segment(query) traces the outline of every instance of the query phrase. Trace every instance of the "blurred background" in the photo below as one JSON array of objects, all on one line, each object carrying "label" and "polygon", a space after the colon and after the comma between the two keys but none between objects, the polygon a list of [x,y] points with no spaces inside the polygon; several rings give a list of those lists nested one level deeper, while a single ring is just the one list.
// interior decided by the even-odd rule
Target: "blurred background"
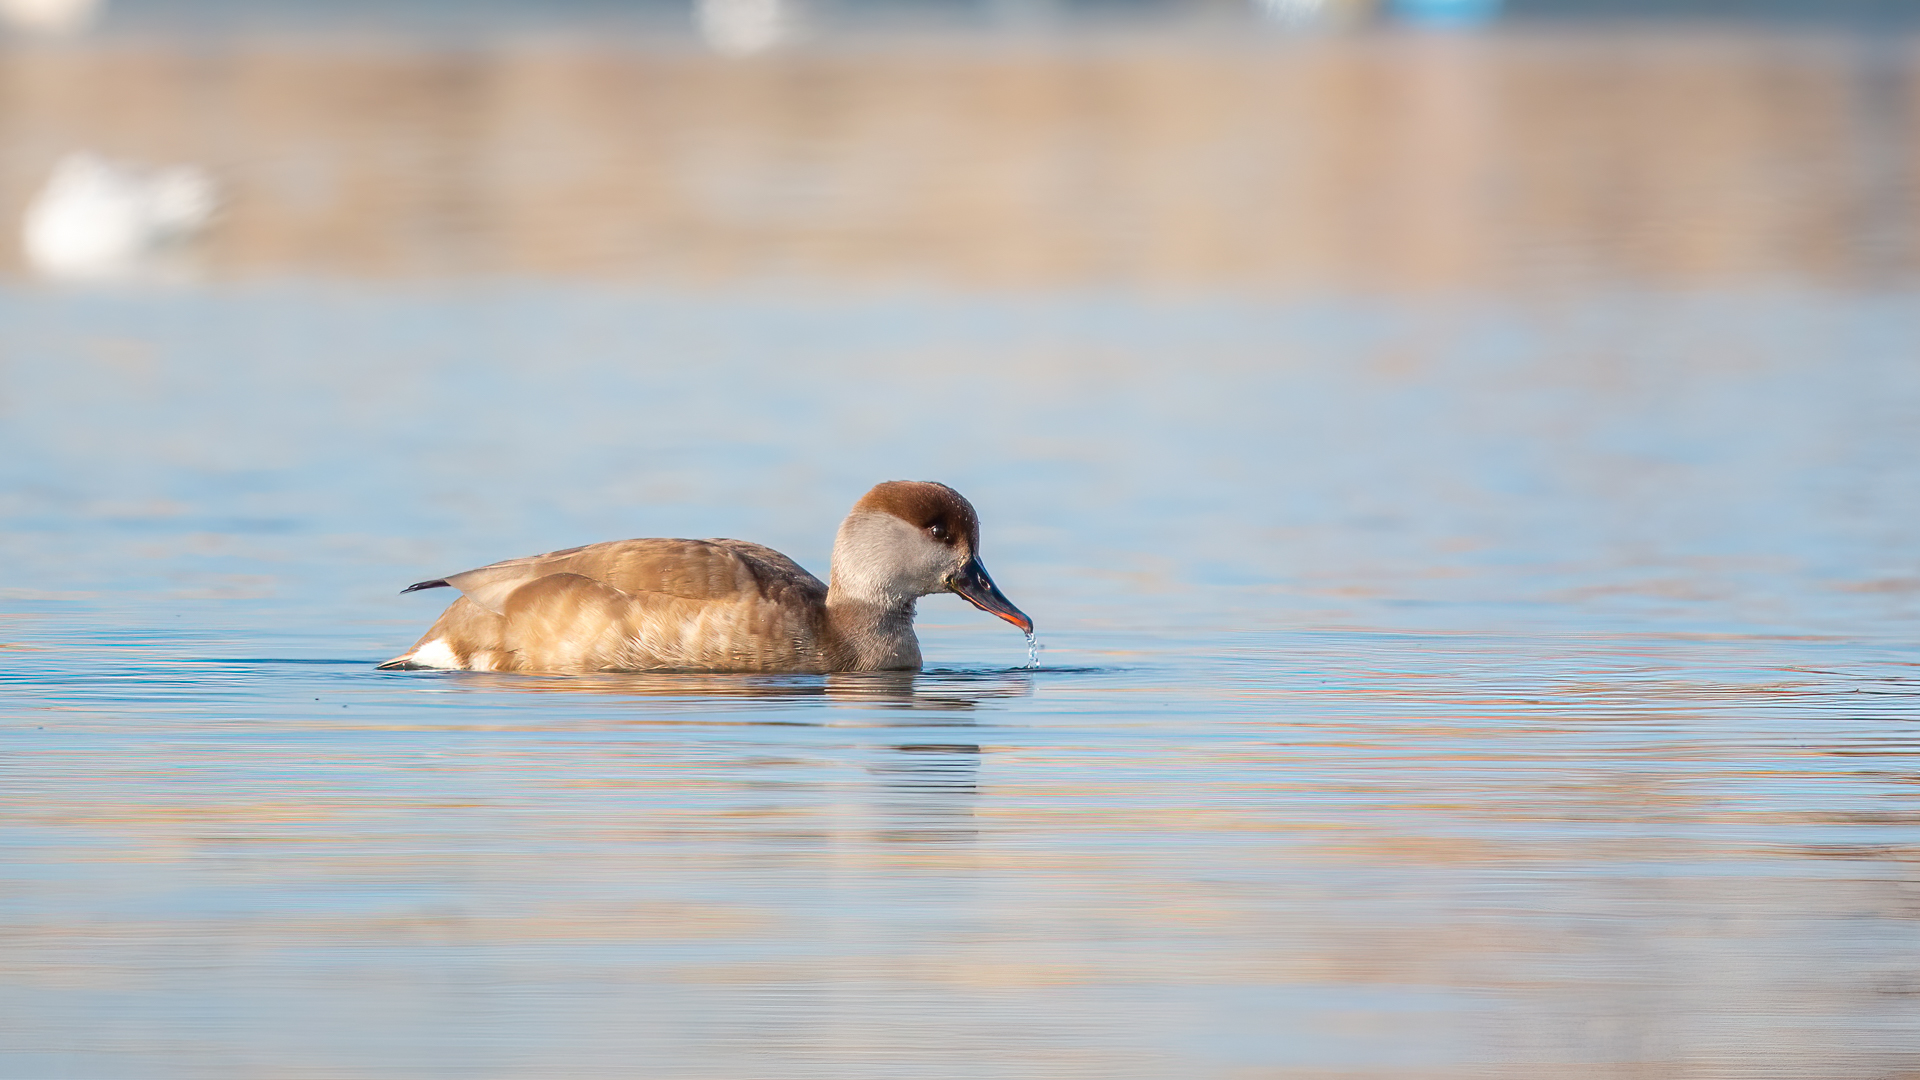
[{"label": "blurred background", "polygon": [[[1019,291],[1103,288],[1273,295],[1425,290],[1464,292],[1606,285],[1705,288],[1787,281],[1849,286],[1898,281],[1913,262],[1911,4],[1758,0],[1079,0],[777,0],[350,3],[8,0],[0,210],[17,222],[40,192],[53,206],[85,185],[55,167],[77,153],[143,168],[186,164],[218,191],[221,215],[193,266],[206,280],[563,278],[693,288],[762,283]],[[63,273],[59,242],[8,251],[11,273]]]},{"label": "blurred background", "polygon": [[[1396,622],[1422,604],[1505,601],[1442,620],[1591,622],[1658,605],[1691,629],[1859,627],[1911,617],[1912,378],[1905,354],[1919,199],[1911,6],[1892,2],[1465,0],[951,0],[331,4],[9,0],[0,87],[0,215],[19,240],[3,246],[8,506],[17,589],[77,593],[204,572],[178,544],[221,550],[236,578],[279,585],[353,568],[310,595],[368,611],[373,579],[639,531],[728,530],[773,539],[818,567],[832,518],[876,477],[904,471],[999,487],[1005,543],[1048,584],[1101,567],[1216,605],[1264,588],[1256,613],[1304,603],[1322,619]],[[1062,606],[1099,598],[1089,581],[1050,599]]]},{"label": "blurred background", "polygon": [[[1920,1077],[1920,806],[1916,806],[1920,580],[1920,3],[1881,0],[0,0],[0,838],[0,1077],[1343,1077]],[[404,584],[513,556],[628,535],[737,536],[772,544],[823,576],[839,516],[874,481],[944,479],[980,508],[986,564],[1041,637],[1035,669],[1018,634],[948,596],[921,605],[928,671],[913,679],[502,678],[371,671],[410,644],[441,606]]]}]

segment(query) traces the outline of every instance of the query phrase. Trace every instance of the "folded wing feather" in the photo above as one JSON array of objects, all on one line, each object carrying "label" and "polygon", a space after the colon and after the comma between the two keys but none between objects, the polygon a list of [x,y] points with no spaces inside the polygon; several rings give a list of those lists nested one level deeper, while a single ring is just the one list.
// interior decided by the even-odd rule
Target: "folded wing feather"
[{"label": "folded wing feather", "polygon": [[574,574],[600,581],[629,594],[657,593],[694,601],[740,601],[755,596],[776,602],[824,598],[827,586],[787,557],[765,546],[731,539],[637,539],[597,544],[500,562],[449,576],[443,579],[477,605],[496,614],[504,614],[508,597],[521,586],[552,574]]}]

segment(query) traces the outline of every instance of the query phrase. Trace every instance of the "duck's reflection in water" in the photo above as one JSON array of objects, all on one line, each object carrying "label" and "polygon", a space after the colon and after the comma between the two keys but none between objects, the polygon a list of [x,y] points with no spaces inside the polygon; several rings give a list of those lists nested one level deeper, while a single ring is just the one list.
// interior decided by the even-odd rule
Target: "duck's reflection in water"
[{"label": "duck's reflection in water", "polygon": [[925,843],[972,842],[978,835],[973,812],[979,789],[980,746],[971,742],[900,743],[868,767],[879,782],[873,806],[880,823],[875,832],[876,838],[885,842]]},{"label": "duck's reflection in water", "polygon": [[906,708],[925,710],[969,711],[991,700],[1032,696],[1034,671],[1028,669],[940,669],[918,672],[838,673],[825,676],[825,695],[836,703],[857,707]]},{"label": "duck's reflection in water", "polygon": [[[868,744],[856,752],[868,757],[866,770],[876,783],[848,806],[856,814],[845,826],[882,843],[968,843],[977,836],[973,807],[979,791],[980,744],[949,737],[977,725],[973,711],[993,701],[1032,696],[1036,671],[1029,669],[937,669],[923,672],[838,673],[821,676],[771,676],[688,673],[611,673],[575,676],[536,676],[460,672],[426,675],[424,684],[447,690],[546,695],[589,695],[599,704],[630,698],[650,715],[675,714],[673,720],[758,725],[915,729],[939,728],[924,738]],[[411,672],[400,677],[422,680],[422,673]],[[621,726],[633,721],[622,709]]]},{"label": "duck's reflection in water", "polygon": [[[1032,696],[1035,671],[1028,669],[941,669],[918,672],[871,672],[818,675],[755,675],[667,672],[611,673],[563,676],[451,672],[428,675],[436,689],[625,697],[686,711],[705,711],[719,704],[762,703],[771,705],[818,704],[866,709],[898,709],[967,712],[990,701]],[[409,672],[402,677],[420,679],[420,673]],[[914,724],[930,722],[920,717]]]}]

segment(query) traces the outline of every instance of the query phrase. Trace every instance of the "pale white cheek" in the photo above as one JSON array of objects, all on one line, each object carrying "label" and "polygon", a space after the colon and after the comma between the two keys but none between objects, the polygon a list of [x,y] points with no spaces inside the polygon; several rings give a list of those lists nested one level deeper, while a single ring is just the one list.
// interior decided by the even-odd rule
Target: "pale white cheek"
[{"label": "pale white cheek", "polygon": [[932,540],[921,530],[892,515],[865,513],[849,516],[838,538],[834,555],[834,570],[847,592],[890,603],[940,591],[945,577],[956,566],[954,550]]},{"label": "pale white cheek", "polygon": [[408,659],[413,663],[425,667],[447,669],[457,669],[461,666],[453,652],[443,640],[437,639],[415,649]]}]

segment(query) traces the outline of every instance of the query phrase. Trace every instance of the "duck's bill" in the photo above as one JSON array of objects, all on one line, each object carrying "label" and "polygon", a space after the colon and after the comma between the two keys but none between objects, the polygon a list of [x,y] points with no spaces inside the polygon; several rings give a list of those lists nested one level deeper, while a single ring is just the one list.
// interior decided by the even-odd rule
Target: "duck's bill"
[{"label": "duck's bill", "polygon": [[950,589],[978,608],[1008,621],[1026,633],[1032,634],[1032,621],[1006,598],[994,583],[978,558],[974,556],[949,582]]}]

